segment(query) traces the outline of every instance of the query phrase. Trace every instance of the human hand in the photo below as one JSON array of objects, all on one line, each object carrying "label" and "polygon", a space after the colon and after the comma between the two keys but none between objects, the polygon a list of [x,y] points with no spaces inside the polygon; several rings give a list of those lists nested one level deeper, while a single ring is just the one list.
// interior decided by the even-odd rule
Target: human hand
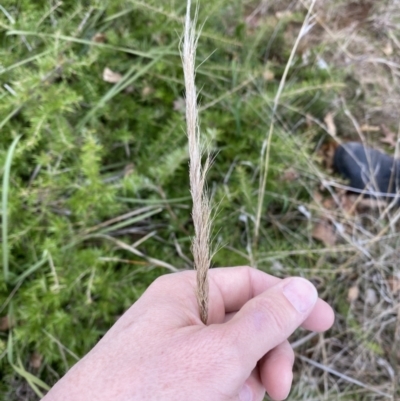
[{"label": "human hand", "polygon": [[195,271],[189,271],[163,276],[156,280],[133,306],[121,317],[92,350],[65,375],[44,398],[44,401],[134,401],[138,400],[189,401],[262,401],[266,390],[273,400],[284,400],[290,392],[294,354],[287,339],[300,325],[312,331],[325,331],[332,325],[334,317],[330,306],[318,298],[316,288],[303,278],[289,278],[281,280],[255,269],[245,267],[229,268],[211,269],[209,273],[210,294],[208,326],[201,322],[195,295]]}]

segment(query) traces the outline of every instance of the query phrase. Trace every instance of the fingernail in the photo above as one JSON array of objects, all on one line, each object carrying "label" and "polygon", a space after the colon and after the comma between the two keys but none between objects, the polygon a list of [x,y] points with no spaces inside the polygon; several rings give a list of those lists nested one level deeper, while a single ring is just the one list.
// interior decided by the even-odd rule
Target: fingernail
[{"label": "fingernail", "polygon": [[251,389],[246,383],[242,388],[239,394],[239,400],[242,401],[253,401],[253,394]]},{"label": "fingernail", "polygon": [[315,304],[318,298],[317,290],[315,288],[310,282],[302,278],[291,278],[287,284],[283,288],[283,293],[285,296],[297,311],[302,314],[308,313]]}]

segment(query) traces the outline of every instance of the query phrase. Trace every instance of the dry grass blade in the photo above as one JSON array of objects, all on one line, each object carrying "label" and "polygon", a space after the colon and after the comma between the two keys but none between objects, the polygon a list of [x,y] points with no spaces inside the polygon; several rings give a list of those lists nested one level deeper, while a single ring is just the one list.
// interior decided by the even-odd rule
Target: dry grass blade
[{"label": "dry grass blade", "polygon": [[9,279],[9,259],[8,236],[8,198],[10,179],[10,173],[13,155],[16,147],[21,137],[20,135],[14,139],[8,151],[6,161],[4,166],[3,179],[2,206],[2,235],[3,267],[4,281],[7,283]]},{"label": "dry grass blade", "polygon": [[297,356],[303,361],[309,363],[309,364],[329,373],[338,377],[343,380],[368,390],[383,397],[391,398],[393,396],[380,390],[379,389],[364,383],[360,381],[350,377],[325,365],[321,364],[301,355]]},{"label": "dry grass blade", "polygon": [[200,133],[198,120],[197,93],[195,83],[195,60],[197,43],[196,30],[195,30],[198,12],[196,8],[194,20],[191,19],[191,0],[188,0],[182,49],[182,58],[184,74],[186,94],[186,120],[190,159],[190,185],[193,204],[192,215],[195,232],[195,234],[192,244],[192,250],[194,261],[194,265],[197,272],[197,289],[196,293],[200,311],[201,320],[206,324],[208,316],[208,271],[210,264],[210,252],[209,248],[210,236],[210,207],[209,200],[205,192],[205,178],[209,165],[209,157],[207,157],[203,167],[201,162],[202,156],[202,148],[200,142]]},{"label": "dry grass blade", "polygon": [[259,188],[254,234],[254,244],[257,245],[258,241],[261,221],[262,211],[266,187],[268,174],[270,155],[270,151],[275,124],[275,120],[280,98],[284,89],[287,77],[301,39],[305,36],[316,0],[312,0],[311,4],[309,7],[301,29],[293,47],[285,68],[276,94],[274,100],[272,111],[271,121],[267,136],[262,145],[260,164],[260,175]]},{"label": "dry grass blade", "polygon": [[[93,234],[95,235],[90,235],[85,238],[102,238],[114,243],[121,249],[124,249],[134,254],[135,255],[145,259],[150,263],[156,266],[163,267],[173,272],[178,272],[177,268],[168,263],[152,257],[146,255],[137,249],[135,248],[135,244],[131,245],[126,244],[122,241],[118,240],[113,237],[103,234]],[[145,241],[143,238],[141,242]]]}]

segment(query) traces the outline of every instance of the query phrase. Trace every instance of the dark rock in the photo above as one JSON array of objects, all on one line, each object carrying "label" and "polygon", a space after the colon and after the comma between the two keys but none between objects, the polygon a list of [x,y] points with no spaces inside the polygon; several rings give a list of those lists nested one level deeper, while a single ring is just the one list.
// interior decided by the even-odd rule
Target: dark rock
[{"label": "dark rock", "polygon": [[334,170],[350,181],[349,185],[356,193],[363,193],[368,196],[388,198],[386,200],[393,200],[400,188],[400,160],[395,159],[387,154],[357,142],[349,142],[338,146],[334,155],[333,166]]}]

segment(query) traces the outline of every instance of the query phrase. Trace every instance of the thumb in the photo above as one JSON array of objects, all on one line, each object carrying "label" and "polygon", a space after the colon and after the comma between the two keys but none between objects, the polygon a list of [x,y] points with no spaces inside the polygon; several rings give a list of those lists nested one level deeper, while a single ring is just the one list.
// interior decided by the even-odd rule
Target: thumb
[{"label": "thumb", "polygon": [[300,326],[313,310],[318,298],[317,290],[310,282],[302,278],[287,278],[246,303],[236,314],[233,319],[220,327],[224,332],[223,334],[227,344],[234,344],[237,351],[240,363],[242,368],[253,369],[258,361],[268,352],[284,341]]}]

